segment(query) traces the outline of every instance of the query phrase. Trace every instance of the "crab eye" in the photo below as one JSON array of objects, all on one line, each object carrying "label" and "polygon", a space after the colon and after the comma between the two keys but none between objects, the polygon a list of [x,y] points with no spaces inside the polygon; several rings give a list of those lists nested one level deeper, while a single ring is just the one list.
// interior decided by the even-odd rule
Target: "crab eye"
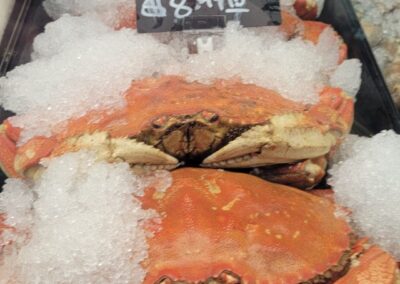
[{"label": "crab eye", "polygon": [[170,278],[168,276],[164,276],[160,278],[155,284],[172,284],[174,281]]},{"label": "crab eye", "polygon": [[156,129],[159,129],[163,127],[166,123],[168,119],[166,119],[168,118],[164,116],[159,118],[158,118],[153,121],[152,123],[152,127]]}]

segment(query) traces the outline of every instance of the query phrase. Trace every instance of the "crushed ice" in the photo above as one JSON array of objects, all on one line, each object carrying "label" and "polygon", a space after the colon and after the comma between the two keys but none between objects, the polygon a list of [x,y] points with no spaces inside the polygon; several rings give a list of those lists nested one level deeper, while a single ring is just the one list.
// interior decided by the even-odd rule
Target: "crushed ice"
[{"label": "crushed ice", "polygon": [[358,92],[361,85],[361,76],[362,70],[360,61],[357,59],[350,59],[346,60],[339,65],[333,74],[330,79],[330,85],[334,87],[339,87],[343,89],[349,96],[355,97]]},{"label": "crushed ice", "polygon": [[142,77],[150,76],[162,66],[166,58],[172,57],[167,48],[149,35],[138,35],[135,31],[127,29],[116,32],[91,18],[65,16],[57,21],[48,25],[45,33],[39,36],[35,42],[34,55],[36,59],[30,63],[18,67],[8,73],[6,77],[0,78],[0,102],[7,109],[14,111],[19,115],[12,120],[13,124],[24,128],[22,141],[36,135],[50,135],[53,127],[72,116],[81,116],[90,109],[109,107],[121,107],[124,103],[122,94],[130,85],[132,80]]},{"label": "crushed ice", "polygon": [[[142,283],[145,272],[139,264],[147,255],[146,233],[141,225],[143,221],[158,218],[155,212],[142,209],[139,200],[134,196],[141,196],[148,182],[133,174],[126,163],[109,164],[105,162],[96,162],[94,156],[86,152],[79,152],[65,155],[47,162],[47,169],[36,183],[30,185],[21,180],[9,179],[0,196],[0,214],[5,214],[6,218],[5,224],[15,227],[15,231],[5,230],[0,239],[0,247],[6,245],[3,258],[0,262],[0,284],[4,279],[15,280],[17,284],[41,283]],[[159,172],[157,178],[161,180],[166,177],[166,186],[170,177],[169,172]]]},{"label": "crushed ice", "polygon": [[[0,78],[0,104],[19,115],[11,120],[14,125],[23,128],[20,144],[37,135],[50,136],[67,118],[84,115],[88,110],[109,107],[121,107],[124,103],[122,94],[129,86],[131,81],[158,74],[177,74],[186,76],[190,80],[209,82],[217,78],[227,79],[239,76],[245,83],[253,83],[276,91],[288,98],[305,103],[315,103],[318,99],[318,93],[324,85],[329,84],[329,78],[335,73],[334,84],[355,93],[358,88],[358,80],[348,80],[347,73],[352,79],[358,76],[360,66],[356,64],[345,64],[336,72],[339,49],[339,41],[329,27],[321,35],[319,43],[315,45],[296,37],[288,41],[275,27],[268,27],[248,29],[242,28],[232,23],[222,32],[221,45],[212,52],[189,56],[186,40],[182,40],[182,32],[170,36],[173,40],[166,44],[161,35],[138,34],[135,30],[129,29],[115,30],[93,15],[85,14],[85,9],[96,2],[102,3],[107,6],[105,1],[95,1],[91,4],[81,1],[72,1],[64,12],[84,16],[72,16],[67,14],[46,26],[46,31],[35,39],[32,62],[18,67],[8,73],[6,77]],[[55,6],[65,2],[51,1]],[[84,12],[72,12],[76,8]]]},{"label": "crushed ice", "polygon": [[400,261],[400,178],[400,135],[396,134],[392,131],[385,131],[371,138],[367,138],[352,136],[347,141],[337,155],[334,166],[329,172],[331,176],[329,183],[332,185],[335,192],[335,197],[339,203],[351,209],[354,222],[360,233],[371,237],[372,241],[378,244],[391,253]]},{"label": "crushed ice", "polygon": [[97,17],[109,25],[112,26],[118,25],[122,13],[134,14],[136,8],[135,1],[129,0],[71,0],[67,1],[63,0],[46,0],[42,3],[46,11],[52,19],[57,19],[66,14],[77,16],[85,15]]}]

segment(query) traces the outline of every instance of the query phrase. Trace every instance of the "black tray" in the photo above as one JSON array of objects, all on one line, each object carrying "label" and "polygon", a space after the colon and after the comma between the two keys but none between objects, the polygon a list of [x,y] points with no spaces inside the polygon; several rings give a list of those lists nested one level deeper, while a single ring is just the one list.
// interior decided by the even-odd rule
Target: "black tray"
[{"label": "black tray", "polygon": [[340,34],[349,47],[349,58],[357,58],[361,60],[363,67],[361,88],[357,96],[357,100],[355,108],[355,121],[352,132],[364,136],[371,136],[385,129],[392,129],[400,134],[400,115],[398,110],[395,106],[387,86],[375,59],[369,44],[357,18],[350,0],[327,0],[322,14],[320,18],[321,21],[331,24]]},{"label": "black tray", "polygon": [[[352,131],[352,133],[364,136],[371,136],[385,129],[393,129],[400,134],[400,115],[394,104],[379,68],[376,62],[370,47],[352,6],[349,0],[326,0],[325,7],[320,18],[321,21],[331,24],[341,35],[349,48],[349,58],[359,58],[363,64],[362,81],[362,85],[357,98],[355,113],[355,122]],[[13,69],[14,67],[29,61],[32,48],[32,43],[35,36],[43,31],[45,24],[51,20],[44,11],[41,5],[42,0],[22,0],[17,2],[15,9],[12,14],[13,19],[7,28],[0,46],[0,56],[3,56],[0,72],[0,76],[4,75],[6,71]],[[7,112],[0,108],[0,122],[12,114]],[[0,174],[0,185],[4,183],[4,177]],[[6,54],[1,48],[7,47]],[[14,29],[10,28],[13,25]]]}]

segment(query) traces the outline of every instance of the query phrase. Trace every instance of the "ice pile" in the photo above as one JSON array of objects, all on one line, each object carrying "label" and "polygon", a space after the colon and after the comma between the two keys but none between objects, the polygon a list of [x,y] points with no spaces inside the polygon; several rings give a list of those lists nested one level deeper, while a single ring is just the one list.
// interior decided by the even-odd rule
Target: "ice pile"
[{"label": "ice pile", "polygon": [[16,68],[0,80],[0,102],[5,108],[15,112],[20,116],[13,119],[13,124],[24,128],[22,140],[26,140],[35,135],[51,135],[51,129],[61,122],[73,116],[81,116],[91,109],[119,107],[125,103],[122,94],[130,85],[132,80],[151,75],[164,66],[165,59],[173,57],[167,47],[149,35],[138,35],[135,31],[127,29],[116,32],[93,18],[65,16],[55,22],[50,24],[46,28],[46,32],[38,37],[34,44],[34,61]]},{"label": "ice pile", "polygon": [[94,17],[65,15],[56,21],[46,26],[46,31],[34,41],[33,62],[17,67],[0,80],[0,103],[7,109],[17,113],[18,117],[11,119],[14,125],[23,128],[21,143],[36,135],[50,135],[60,127],[60,123],[72,117],[78,117],[92,109],[121,107],[124,103],[122,94],[129,86],[131,81],[154,75],[171,74],[185,75],[189,80],[209,82],[217,78],[227,79],[237,77],[248,83],[253,83],[276,91],[288,98],[307,103],[315,103],[318,99],[318,93],[324,85],[329,84],[330,77],[334,74],[333,84],[344,88],[353,94],[358,90],[360,67],[356,61],[345,62],[337,69],[339,42],[331,29],[326,29],[321,36],[318,44],[314,45],[298,37],[288,41],[275,27],[248,29],[241,28],[232,23],[222,33],[220,40],[221,44],[212,52],[195,55],[189,55],[186,38],[180,33],[169,36],[173,39],[167,44],[160,40],[160,35],[138,34],[135,30],[127,29],[116,31]]},{"label": "ice pile", "polygon": [[318,101],[318,93],[324,85],[329,83],[328,79],[337,67],[339,56],[339,43],[332,30],[328,28],[322,34],[317,46],[298,37],[288,41],[283,36],[278,30],[272,27],[268,28],[250,29],[241,28],[232,22],[223,33],[222,45],[212,52],[193,55],[188,58],[180,58],[179,70],[170,70],[184,75],[193,80],[208,82],[216,78],[228,78],[237,77],[248,83],[253,83],[276,91],[286,97],[296,101],[314,103]]},{"label": "ice pile", "polygon": [[[7,254],[0,266],[0,282],[15,279],[17,284],[42,283],[142,283],[145,272],[139,264],[147,255],[146,233],[141,226],[142,222],[150,219],[159,220],[155,212],[142,209],[139,201],[134,196],[142,195],[145,185],[155,180],[148,177],[144,180],[132,174],[128,164],[123,163],[111,164],[95,161],[93,156],[87,152],[71,153],[48,162],[47,169],[39,180],[34,184],[30,185],[20,180],[8,180],[3,193],[0,194],[0,212],[7,215],[6,223],[16,228],[16,232],[7,231],[0,240],[0,247],[12,240],[12,244],[6,249]],[[168,172],[160,172],[156,180],[160,182],[161,178],[166,178],[163,189],[168,184],[170,177]]]},{"label": "ice pile", "polygon": [[333,187],[337,201],[341,204],[351,209],[352,213],[352,218],[359,232],[371,237],[372,241],[378,244],[390,252],[400,261],[400,151],[400,136],[391,131],[385,131],[371,138],[359,138],[352,136],[345,146],[339,153],[336,163],[330,171],[331,177],[329,181]]},{"label": "ice pile", "polygon": [[362,67],[361,62],[357,59],[349,59],[340,64],[332,75],[330,79],[330,85],[334,87],[338,87],[343,89],[347,94],[355,98],[357,94],[361,85],[361,79]]}]

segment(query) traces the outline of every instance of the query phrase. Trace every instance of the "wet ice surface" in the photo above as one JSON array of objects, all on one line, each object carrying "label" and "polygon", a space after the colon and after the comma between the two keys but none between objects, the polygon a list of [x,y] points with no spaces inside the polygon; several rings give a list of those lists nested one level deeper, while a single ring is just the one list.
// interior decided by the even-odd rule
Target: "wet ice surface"
[{"label": "wet ice surface", "polygon": [[[247,83],[253,83],[276,91],[288,98],[305,103],[315,103],[318,99],[318,93],[325,84],[329,84],[329,79],[337,67],[338,53],[338,40],[330,29],[325,30],[316,46],[299,38],[287,41],[276,27],[243,29],[232,23],[223,32],[220,44],[213,52],[196,55],[189,55],[186,40],[182,40],[182,33],[176,33],[169,44],[162,43],[160,35],[137,34],[135,30],[127,29],[116,31],[92,15],[77,17],[66,15],[47,26],[45,33],[38,36],[34,43],[33,62],[15,68],[0,80],[0,103],[7,109],[15,112],[19,115],[12,120],[13,125],[23,127],[21,143],[36,135],[51,135],[52,131],[60,128],[60,123],[71,117],[81,116],[91,109],[119,107],[125,103],[122,94],[129,86],[131,81],[158,74],[177,74],[187,76],[188,80],[196,80],[207,83],[217,78],[240,78]],[[359,67],[354,64],[345,71],[357,74]],[[351,86],[352,91],[357,86]]]},{"label": "wet ice surface", "polygon": [[390,252],[400,261],[400,190],[400,136],[391,131],[385,131],[372,138],[364,138],[353,136],[345,143],[343,149],[339,152],[336,163],[329,172],[332,176],[329,181],[335,192],[335,196],[338,202],[343,205],[350,208],[352,212],[352,218],[359,232],[368,236],[374,242],[378,244]]},{"label": "wet ice surface", "polygon": [[158,172],[155,178],[148,177],[144,180],[132,174],[128,164],[122,163],[110,164],[103,162],[95,162],[94,157],[85,151],[65,155],[48,162],[48,168],[35,184],[27,184],[21,180],[9,179],[0,196],[0,212],[7,215],[6,223],[16,228],[16,232],[4,233],[0,239],[0,247],[12,240],[13,243],[4,254],[4,263],[0,267],[0,283],[6,279],[17,279],[17,284],[42,283],[142,283],[145,273],[139,263],[147,256],[146,234],[141,225],[143,221],[159,217],[152,211],[143,210],[136,196],[142,195],[145,186],[156,181],[165,190],[170,181],[170,174],[166,172]]}]

